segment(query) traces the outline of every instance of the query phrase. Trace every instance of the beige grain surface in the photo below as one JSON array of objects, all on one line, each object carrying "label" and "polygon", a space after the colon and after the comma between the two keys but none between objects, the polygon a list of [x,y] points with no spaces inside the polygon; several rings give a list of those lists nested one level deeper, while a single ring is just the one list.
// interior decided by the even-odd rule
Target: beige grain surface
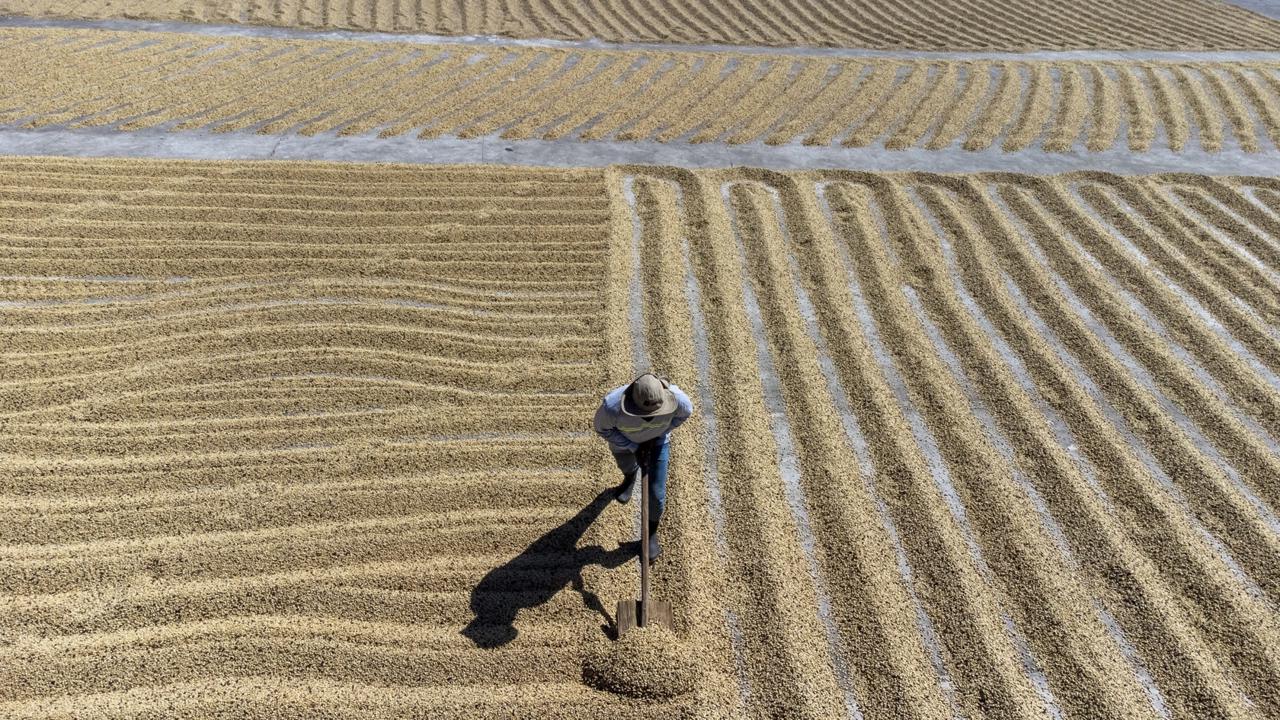
[{"label": "beige grain surface", "polygon": [[634,577],[627,518],[612,501],[602,444],[585,430],[606,381],[602,305],[611,206],[601,172],[330,165],[2,159],[0,430],[0,717],[166,716],[171,711],[207,717],[512,717],[670,717],[695,701],[712,708],[713,676],[675,704],[642,704],[582,685],[582,661],[630,583],[605,591],[604,573]]},{"label": "beige grain surface", "polygon": [[[1274,513],[1280,505],[1280,182],[1262,178],[879,174],[621,167],[592,172],[453,167],[3,158],[0,172],[0,717],[832,717],[846,713],[846,690],[866,718],[1099,717],[1273,717],[1280,713],[1280,540]],[[638,272],[645,301],[640,327],[651,362],[692,394],[700,412],[675,438],[669,512],[654,591],[675,605],[675,640],[645,634],[613,647],[605,632],[615,601],[634,593],[633,516],[608,497],[616,472],[586,424],[601,391],[635,373],[627,291]],[[663,674],[636,674],[644,659],[662,661]],[[776,394],[789,439],[768,407]],[[811,531],[813,573],[799,535]]]},{"label": "beige grain surface", "polygon": [[32,129],[55,127],[319,135],[436,137],[653,141],[672,144],[715,143],[985,150],[1068,152],[1238,147],[1248,152],[1276,152],[1280,129],[1280,64],[1261,62],[960,61],[828,58],[724,53],[575,50],[517,47],[431,46],[209,37],[166,33],[0,28],[0,65],[7,69],[0,91],[0,125]]},{"label": "beige grain surface", "polygon": [[[820,568],[860,709],[866,717],[1047,717],[1052,709],[1071,717],[1266,717],[1279,710],[1277,652],[1277,440],[1280,217],[1265,204],[1276,181],[1252,178],[973,175],[961,176],[708,171],[629,167],[610,169],[616,183],[633,182],[649,300],[645,307],[648,347],[659,367],[694,388],[693,325],[707,327],[731,598],[792,598],[797,579],[812,609],[801,560],[786,546],[800,537],[779,480],[798,468]],[[795,695],[794,668],[830,658],[819,617],[746,602],[748,675],[758,709],[771,716],[831,716],[831,692]],[[763,409],[771,382],[778,382],[796,446],[784,454]],[[702,303],[683,316],[673,305],[685,300],[672,257],[686,251]],[[743,292],[751,286],[765,331],[753,333]],[[775,378],[753,361],[761,344],[771,356]],[[762,648],[750,635],[785,628]],[[848,406],[859,429],[852,435],[839,415]],[[930,633],[911,612],[913,602],[930,622]]]},{"label": "beige grain surface", "polygon": [[934,49],[1125,48],[1203,49],[1214,48],[1280,49],[1280,22],[1224,2],[1209,0],[1080,0],[1071,3],[1021,2],[1014,0],[898,0],[888,3],[871,0],[760,0],[752,2],[721,0],[599,0],[587,3],[535,0],[0,0],[0,13],[63,18],[132,18],[453,35],[501,35],[520,38],[598,39],[616,41]]}]

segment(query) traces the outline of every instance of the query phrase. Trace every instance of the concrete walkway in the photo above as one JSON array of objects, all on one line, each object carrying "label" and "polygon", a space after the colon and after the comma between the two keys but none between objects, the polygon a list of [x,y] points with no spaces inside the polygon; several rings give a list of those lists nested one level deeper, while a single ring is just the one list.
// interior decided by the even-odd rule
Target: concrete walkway
[{"label": "concrete walkway", "polygon": [[1169,172],[1275,175],[1280,171],[1280,154],[1274,152],[1250,154],[1231,148],[1220,152],[1152,150],[1135,154],[1123,149],[1100,152],[1048,153],[1036,150],[1008,153],[996,148],[974,152],[955,147],[941,150],[790,146],[703,144],[668,144],[649,142],[546,140],[509,141],[493,136],[474,139],[445,138],[422,140],[410,135],[384,139],[373,137],[340,137],[333,134],[272,136],[249,133],[214,134],[202,131],[166,132],[157,130],[124,132],[108,129],[67,130],[63,129],[24,130],[0,128],[0,155],[40,155],[254,160],[261,159],[448,164],[488,163],[533,166],[598,167],[619,164],[675,165],[692,169],[744,166],[786,170],[839,168],[874,171],[982,172],[1001,171],[1047,174],[1099,168],[1122,174]]},{"label": "concrete walkway", "polygon": [[1227,3],[1274,19],[1280,19],[1280,0],[1223,0]]}]

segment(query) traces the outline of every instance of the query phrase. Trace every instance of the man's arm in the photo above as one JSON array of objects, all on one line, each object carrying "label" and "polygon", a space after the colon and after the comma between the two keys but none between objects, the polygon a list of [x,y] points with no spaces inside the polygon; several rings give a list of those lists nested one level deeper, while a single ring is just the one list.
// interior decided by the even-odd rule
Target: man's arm
[{"label": "man's arm", "polygon": [[673,416],[669,427],[668,432],[675,429],[685,422],[693,414],[693,406],[690,398],[678,386],[672,385],[669,388],[677,400],[678,408]]},{"label": "man's arm", "polygon": [[617,448],[634,451],[639,446],[630,440],[620,431],[616,427],[616,417],[606,403],[602,402],[595,415],[593,423],[595,432],[613,446]]}]

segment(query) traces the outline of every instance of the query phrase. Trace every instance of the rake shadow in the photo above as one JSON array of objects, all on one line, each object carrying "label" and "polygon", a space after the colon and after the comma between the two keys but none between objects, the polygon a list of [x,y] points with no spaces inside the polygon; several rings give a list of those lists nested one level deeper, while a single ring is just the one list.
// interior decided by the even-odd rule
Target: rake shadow
[{"label": "rake shadow", "polygon": [[639,550],[637,542],[621,543],[615,550],[607,551],[600,545],[578,548],[578,543],[590,526],[613,500],[616,489],[611,487],[604,490],[580,511],[560,525],[539,537],[517,556],[486,574],[472,590],[470,603],[474,617],[460,633],[482,648],[498,648],[510,643],[518,634],[514,623],[521,610],[543,605],[568,585],[582,597],[584,605],[604,617],[607,632],[614,622],[596,594],[586,589],[581,571],[590,564],[612,569],[636,558]]}]

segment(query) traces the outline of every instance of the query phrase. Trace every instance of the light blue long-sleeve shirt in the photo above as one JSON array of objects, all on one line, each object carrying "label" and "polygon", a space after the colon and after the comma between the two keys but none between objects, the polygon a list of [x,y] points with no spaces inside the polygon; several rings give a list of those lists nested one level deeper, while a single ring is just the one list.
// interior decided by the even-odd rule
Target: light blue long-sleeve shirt
[{"label": "light blue long-sleeve shirt", "polygon": [[660,444],[667,444],[669,433],[683,423],[693,414],[692,400],[677,386],[673,384],[668,387],[677,400],[677,406],[672,413],[644,418],[622,414],[622,403],[629,384],[618,387],[606,394],[594,417],[594,428],[597,434],[609,442],[613,451],[618,452],[637,449],[640,443],[660,438]]}]

